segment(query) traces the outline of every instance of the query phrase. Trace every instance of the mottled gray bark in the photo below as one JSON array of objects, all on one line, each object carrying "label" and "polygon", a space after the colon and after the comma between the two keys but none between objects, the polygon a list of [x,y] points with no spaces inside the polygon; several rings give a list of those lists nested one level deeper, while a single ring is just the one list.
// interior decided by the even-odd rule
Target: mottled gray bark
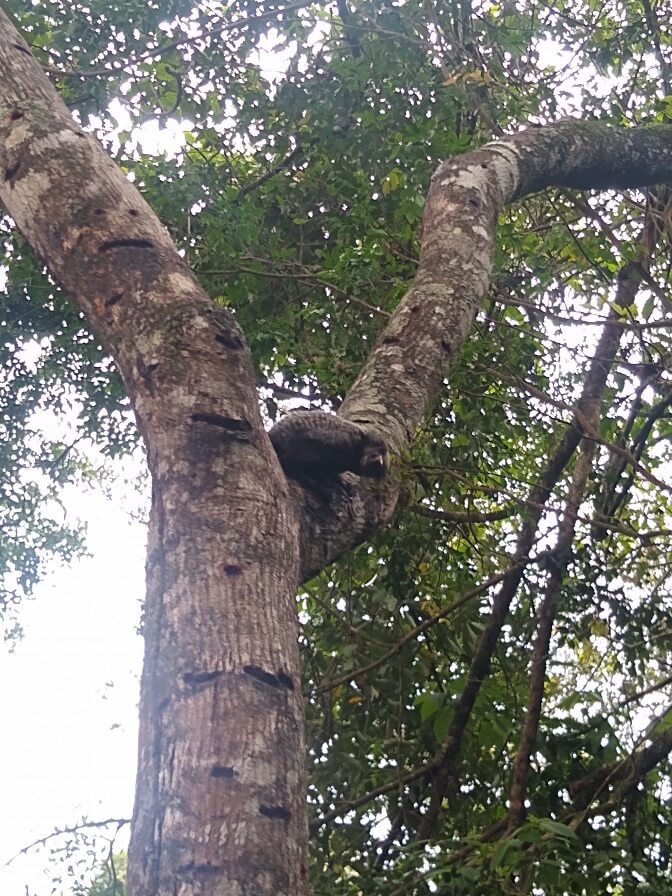
[{"label": "mottled gray bark", "polygon": [[[294,595],[300,579],[313,574],[390,518],[398,496],[394,467],[382,484],[345,473],[326,495],[285,479],[262,425],[249,351],[232,315],[209,302],[149,207],[99,147],[77,127],[4,14],[0,13],[0,198],[25,237],[76,302],[120,369],[146,445],[153,485],[147,569],[146,648],[140,707],[141,721],[138,780],[129,865],[130,896],[248,893],[299,896],[307,893],[302,718]],[[400,304],[341,408],[341,415],[381,435],[396,456],[405,449],[465,339],[489,279],[497,213],[509,201],[549,185],[623,187],[667,180],[672,169],[672,128],[617,130],[594,123],[568,123],[529,131],[443,164],[433,179],[426,206],[421,260],[414,285]]]}]

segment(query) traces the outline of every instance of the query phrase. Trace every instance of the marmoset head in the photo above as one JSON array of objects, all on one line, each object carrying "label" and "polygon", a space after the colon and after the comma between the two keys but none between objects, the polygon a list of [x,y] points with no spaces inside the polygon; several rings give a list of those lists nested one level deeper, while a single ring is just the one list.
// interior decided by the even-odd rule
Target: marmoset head
[{"label": "marmoset head", "polygon": [[387,466],[387,450],[385,444],[380,440],[364,434],[362,442],[362,448],[357,473],[362,476],[379,479],[383,478],[385,474]]},{"label": "marmoset head", "polygon": [[326,480],[333,479],[343,472],[353,472],[361,476],[382,479],[387,469],[387,450],[384,442],[377,436],[370,434],[360,425],[323,411],[297,410],[287,415],[272,427],[268,434],[287,477],[303,481]]}]

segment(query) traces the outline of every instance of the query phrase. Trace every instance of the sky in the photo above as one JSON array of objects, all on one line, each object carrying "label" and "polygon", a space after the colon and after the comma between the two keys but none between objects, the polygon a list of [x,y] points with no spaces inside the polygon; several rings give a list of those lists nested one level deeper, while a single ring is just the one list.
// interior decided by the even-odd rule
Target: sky
[{"label": "sky", "polygon": [[[54,569],[37,588],[33,599],[24,603],[19,614],[25,635],[12,652],[0,651],[0,896],[49,896],[53,886],[49,875],[38,872],[50,860],[44,851],[35,850],[5,866],[18,851],[55,830],[77,824],[85,816],[91,820],[131,816],[137,744],[137,708],[142,642],[137,632],[144,589],[145,526],[123,509],[132,503],[121,482],[114,487],[114,500],[107,499],[98,488],[70,491],[67,501],[71,513],[88,524],[87,545],[91,555]],[[59,873],[58,864],[52,864],[51,872]],[[49,847],[63,844],[52,840]]]}]

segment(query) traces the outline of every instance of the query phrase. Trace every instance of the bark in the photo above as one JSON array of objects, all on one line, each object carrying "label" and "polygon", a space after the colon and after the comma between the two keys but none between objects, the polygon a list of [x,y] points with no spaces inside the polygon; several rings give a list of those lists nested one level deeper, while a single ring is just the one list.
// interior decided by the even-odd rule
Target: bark
[{"label": "bark", "polygon": [[94,140],[81,132],[5,16],[0,14],[0,197],[28,242],[77,303],[120,369],[145,442],[153,486],[147,565],[147,597],[144,622],[145,654],[140,703],[139,769],[129,862],[129,893],[138,896],[169,894],[303,894],[307,893],[303,723],[295,603],[299,563],[298,526],[285,479],[261,423],[251,357],[231,313],[214,307],[183,263],[167,233],[140,196]]},{"label": "bark", "polygon": [[[130,895],[245,894],[307,894],[302,719],[294,596],[298,583],[362,540],[392,515],[398,493],[394,471],[382,485],[347,475],[328,498],[286,481],[262,426],[249,351],[232,315],[208,301],[153,213],[93,139],[80,131],[4,13],[0,17],[0,198],[23,235],[75,301],[120,369],[145,443],[153,486],[147,567],[146,646],[140,705],[139,768],[129,866]],[[507,202],[549,185],[623,187],[648,184],[668,178],[672,160],[672,128],[626,130],[579,122],[528,131],[440,166],[427,199],[421,260],[415,284],[400,304],[342,407],[341,415],[382,435],[395,455],[405,450],[466,336],[489,278],[497,213]]]}]

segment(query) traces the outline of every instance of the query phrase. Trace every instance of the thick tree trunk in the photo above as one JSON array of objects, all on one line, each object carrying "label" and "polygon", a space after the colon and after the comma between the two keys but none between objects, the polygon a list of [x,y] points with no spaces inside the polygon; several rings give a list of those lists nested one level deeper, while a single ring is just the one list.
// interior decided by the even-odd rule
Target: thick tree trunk
[{"label": "thick tree trunk", "polygon": [[[99,147],[77,127],[7,18],[0,12],[0,197],[26,239],[77,303],[121,370],[145,442],[153,484],[147,571],[146,648],[141,697],[140,759],[129,867],[130,896],[307,894],[303,731],[294,595],[298,583],[362,540],[393,513],[397,493],[394,473],[381,485],[346,473],[329,502],[284,478],[260,419],[251,358],[233,315],[208,301],[148,206]],[[528,131],[443,164],[433,179],[426,207],[421,261],[415,283],[397,309],[341,409],[341,415],[383,435],[395,455],[405,450],[466,336],[489,279],[497,215],[506,202],[555,183],[580,188],[639,186],[669,179],[672,168],[672,128],[612,129],[594,122],[577,122]]]},{"label": "thick tree trunk", "polygon": [[147,569],[148,587],[144,623],[146,649],[140,703],[139,770],[129,864],[129,893],[135,896],[248,893],[293,896],[307,893],[303,721],[295,601],[299,570],[298,524],[286,481],[261,423],[251,357],[231,313],[214,307],[200,289],[150,208],[96,143],[81,132],[5,16],[0,13],[0,197],[24,235],[79,306],[121,370],[146,445],[153,486]]}]

